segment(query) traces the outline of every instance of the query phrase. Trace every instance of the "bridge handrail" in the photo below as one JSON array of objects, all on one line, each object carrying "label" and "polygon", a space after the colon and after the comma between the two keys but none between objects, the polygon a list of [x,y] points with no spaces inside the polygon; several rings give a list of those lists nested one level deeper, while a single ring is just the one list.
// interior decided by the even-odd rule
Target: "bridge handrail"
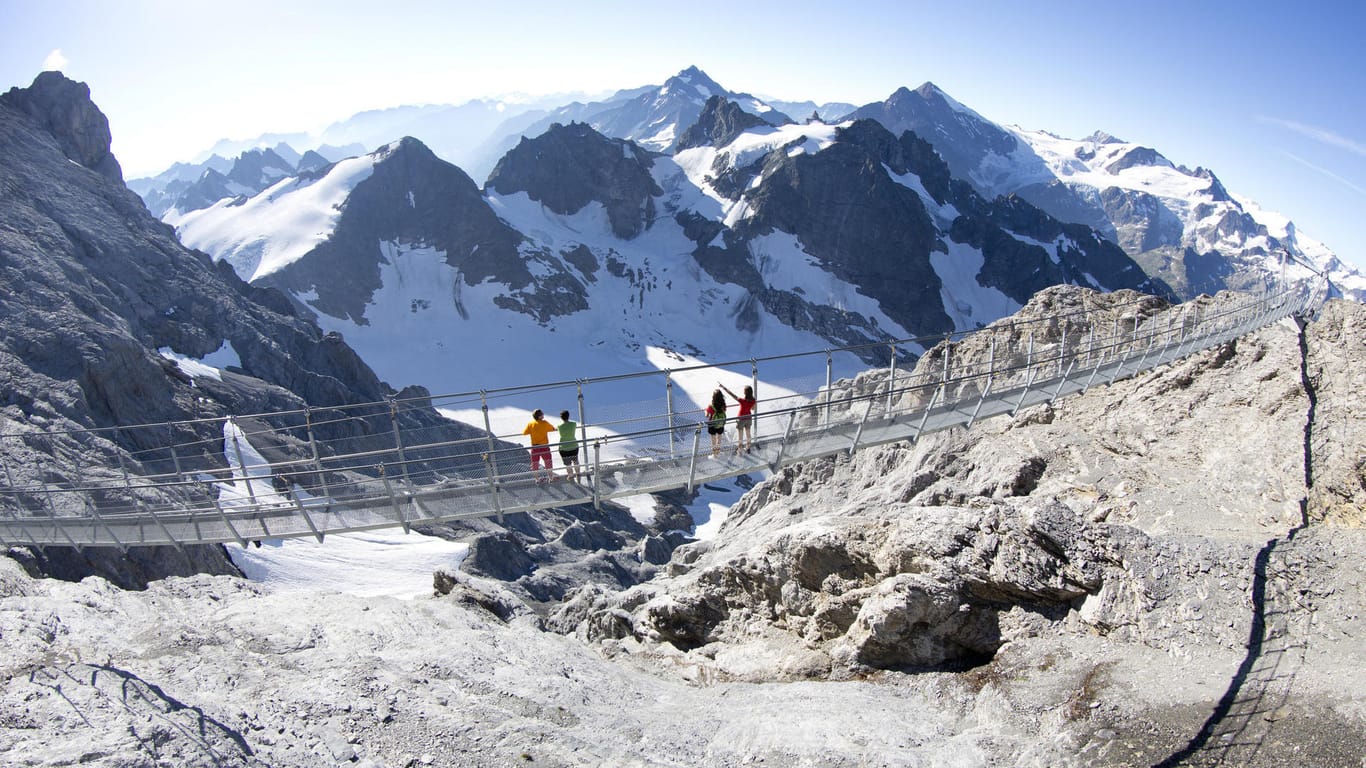
[{"label": "bridge handrail", "polygon": [[[325,504],[355,504],[388,499],[400,523],[407,526],[397,493],[408,503],[458,487],[489,489],[497,515],[500,490],[532,478],[524,465],[526,449],[489,435],[422,442],[411,439],[416,429],[391,421],[394,447],[318,452],[312,415],[368,408],[372,413],[336,421],[370,418],[396,419],[402,401],[392,399],[373,403],[99,429],[0,434],[0,439],[42,440],[112,431],[163,430],[172,442],[130,453],[136,462],[174,463],[176,471],[130,471],[119,452],[120,470],[105,466],[82,477],[85,483],[15,482],[7,465],[0,495],[0,543],[124,545],[114,528],[134,521],[159,528],[168,543],[180,543],[167,526],[224,522],[233,533],[205,535],[202,540],[242,539],[232,521],[260,520],[285,510],[308,519],[313,535],[323,535],[308,512]],[[992,390],[1023,386],[1016,408],[1043,377],[1061,394],[1079,361],[1092,371],[1082,389],[1095,382],[1103,366],[1116,379],[1165,361],[1174,342],[1182,355],[1322,303],[1323,290],[1292,287],[1210,307],[1197,303],[1154,308],[1151,296],[1044,317],[996,323],[986,329],[667,370],[477,392],[485,408],[489,394],[577,387],[581,398],[585,384],[664,375],[667,384],[672,373],[749,365],[757,381],[758,363],[818,356],[826,358],[826,385],[766,399],[770,406],[754,416],[755,427],[787,423],[780,444],[858,426],[852,440],[856,446],[879,401],[887,404],[878,418],[895,420],[897,413],[924,416],[911,435],[921,434],[933,409],[976,404],[968,423],[977,417]],[[670,400],[668,413],[648,412],[638,416],[603,419],[583,426],[583,454],[593,452],[594,473],[638,470],[681,454],[680,443],[700,443],[701,409],[674,410]],[[270,433],[281,443],[304,444],[293,432],[306,430],[314,453],[254,463],[228,455],[228,428],[248,419],[270,428],[242,434],[245,441]],[[831,385],[829,362],[833,353],[890,347],[891,365]],[[919,344],[922,356],[938,356],[939,372],[897,368],[896,347]],[[1068,339],[1068,320],[1091,315],[1099,308],[1112,322],[1108,332],[1091,321],[1085,339]],[[221,451],[224,466],[183,468],[178,449],[200,458]],[[954,360],[973,339],[990,345],[973,360]],[[304,424],[271,427],[268,421],[286,415],[304,416]],[[817,414],[820,420],[810,433],[796,429],[797,420]],[[1035,350],[1033,328],[1061,327],[1061,336],[1044,334]],[[1028,329],[1027,347],[996,344]],[[409,399],[407,405],[428,404],[469,393]],[[197,437],[205,430],[220,427],[222,439]],[[196,439],[176,442],[176,430],[196,435]],[[617,454],[604,459],[600,452],[615,445]],[[1122,310],[1140,305],[1151,308],[1123,315]],[[134,543],[151,540],[145,529]],[[153,454],[168,451],[170,462]],[[784,462],[781,446],[774,464]],[[689,488],[697,473],[689,468]]]}]

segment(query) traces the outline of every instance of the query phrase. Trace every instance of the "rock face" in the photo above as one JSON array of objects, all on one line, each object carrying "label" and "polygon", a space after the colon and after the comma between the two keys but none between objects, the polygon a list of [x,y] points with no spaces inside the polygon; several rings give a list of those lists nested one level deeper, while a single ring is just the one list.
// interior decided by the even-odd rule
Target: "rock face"
[{"label": "rock face", "polygon": [[122,170],[110,150],[111,135],[107,119],[91,100],[88,85],[67,79],[55,70],[40,73],[29,88],[13,88],[0,97],[0,103],[29,116],[56,139],[65,156],[80,165],[95,171],[110,180],[122,184]]},{"label": "rock face", "polygon": [[[1017,197],[987,202],[963,181],[955,181],[932,147],[911,132],[903,133],[899,139],[870,119],[839,129],[837,143],[817,154],[772,152],[756,175],[762,179],[742,196],[754,213],[735,229],[741,238],[753,238],[773,230],[793,233],[824,268],[879,301],[889,316],[917,334],[941,333],[954,328],[941,294],[943,285],[931,258],[932,253],[949,251],[948,240],[980,250],[984,262],[974,278],[979,285],[996,289],[1022,304],[1040,289],[1060,283],[1089,284],[1087,275],[1100,276],[1110,290],[1130,288],[1166,295],[1166,287],[1149,279],[1123,252],[1084,227],[1062,224]],[[894,177],[918,176],[938,207],[932,217],[927,201]],[[1032,243],[1069,243],[1054,253]],[[945,227],[936,217],[949,210],[957,213]]]},{"label": "rock face", "polygon": [[845,116],[842,120],[873,119],[896,135],[911,131],[933,145],[955,176],[968,181],[990,197],[1000,191],[992,185],[997,180],[986,175],[983,160],[992,155],[1010,156],[1018,150],[1021,144],[1015,136],[975,114],[953,100],[935,84],[927,82],[916,89],[900,88],[884,101],[865,105]]},{"label": "rock face", "polygon": [[[31,89],[12,89],[0,102],[0,269],[6,289],[0,297],[0,435],[0,449],[12,484],[70,483],[120,453],[135,473],[142,466],[134,451],[146,447],[134,433],[80,431],[132,424],[180,422],[262,411],[373,401],[392,393],[342,340],[299,318],[281,293],[244,284],[227,268],[181,246],[170,228],[151,217],[139,199],[121,184],[113,157],[101,153],[99,135],[108,149],[106,121],[89,99],[85,86],[45,72]],[[188,548],[185,554],[141,552],[126,558],[115,549],[77,551],[52,548],[28,561],[46,572],[77,578],[83,573],[100,573],[121,584],[139,585],[159,575],[232,571],[220,547]],[[156,351],[164,348],[193,359],[230,349],[237,364],[220,379],[194,380]],[[214,426],[206,421],[185,427],[212,442]],[[221,458],[185,456],[187,471]],[[443,421],[432,412],[423,417],[435,425]]]},{"label": "rock face", "polygon": [[1357,528],[1366,526],[1366,353],[1361,340],[1366,337],[1366,314],[1359,303],[1333,300],[1327,304],[1318,320],[1310,324],[1304,333],[1306,389],[1313,393],[1313,418],[1305,428],[1305,451],[1310,461],[1306,482],[1310,485],[1306,511],[1310,520]]},{"label": "rock face", "polygon": [[559,214],[575,214],[591,201],[604,204],[614,234],[628,241],[650,226],[656,215],[654,198],[663,193],[649,173],[649,155],[637,145],[624,140],[607,138],[582,122],[566,126],[557,124],[535,139],[525,139],[499,161],[485,187],[505,195],[522,192]]},{"label": "rock face", "polygon": [[767,125],[763,119],[742,110],[739,105],[719,95],[714,95],[705,102],[696,122],[683,131],[675,145],[675,150],[682,150],[705,145],[725,146],[746,130]]},{"label": "rock face", "polygon": [[[816,653],[800,670],[806,674],[849,674],[865,667],[898,668],[987,662],[1004,643],[1048,633],[1099,632],[1126,642],[1170,643],[1187,633],[1221,644],[1237,644],[1240,632],[1223,619],[1241,615],[1237,591],[1203,605],[1215,621],[1173,629],[1167,614],[1195,594],[1226,590],[1235,579],[1247,589],[1251,559],[1259,543],[1302,525],[1300,499],[1308,498],[1312,517],[1360,525],[1361,465],[1355,439],[1333,440],[1356,413],[1354,378],[1366,351],[1341,342],[1366,315],[1358,305],[1334,301],[1306,335],[1315,407],[1299,378],[1300,352],[1295,331],[1282,325],[1122,384],[962,432],[938,433],[917,443],[872,450],[851,462],[828,460],[781,472],[738,503],[714,545],[688,545],[675,552],[667,578],[612,596],[571,601],[552,625],[591,638],[621,624],[603,623],[600,614],[628,612],[633,636],[710,657],[718,647],[747,642],[795,643]],[[1054,314],[1086,298],[1074,289],[1055,288],[1041,294],[1020,316]],[[1307,492],[1303,472],[1306,439],[1310,439],[1311,465],[1322,470]],[[1235,514],[1231,530],[1213,536],[1208,526]],[[970,366],[973,350],[959,346],[954,358]],[[1168,562],[1188,569],[1174,582]],[[765,674],[781,676],[794,671],[777,667]]]}]

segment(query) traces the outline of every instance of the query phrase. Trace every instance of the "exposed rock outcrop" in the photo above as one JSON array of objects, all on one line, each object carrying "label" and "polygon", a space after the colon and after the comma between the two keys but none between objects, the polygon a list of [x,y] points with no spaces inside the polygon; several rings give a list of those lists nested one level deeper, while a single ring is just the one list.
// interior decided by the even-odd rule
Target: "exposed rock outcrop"
[{"label": "exposed rock outcrop", "polygon": [[[1309,328],[1310,376],[1320,399],[1314,410],[1300,381],[1298,341],[1286,323],[1133,379],[961,431],[936,433],[911,446],[900,444],[784,470],[757,487],[733,509],[716,541],[680,547],[661,579],[620,593],[586,592],[567,602],[548,626],[605,643],[623,635],[673,647],[720,673],[760,679],[850,675],[869,668],[939,668],[988,663],[1006,643],[1083,634],[1160,647],[1200,645],[1237,650],[1247,641],[1246,595],[1261,578],[1259,548],[1301,525],[1300,502],[1307,494],[1316,517],[1360,525],[1360,464],[1355,442],[1330,436],[1350,426],[1366,351],[1345,341],[1366,315],[1356,304],[1333,302]],[[1105,304],[1113,304],[1116,321],[1157,311],[1164,302],[1131,294],[1103,295],[1061,287],[1042,292],[1019,317],[1063,315],[1084,305],[1103,320]],[[1323,474],[1307,491],[1303,473],[1306,435]],[[775,661],[765,668],[733,663],[737,644]],[[964,366],[988,351],[964,342],[952,352]],[[1330,536],[1308,538],[1302,558],[1321,558]],[[1059,343],[1061,324],[1035,337],[1039,345]],[[1085,338],[1085,329],[1068,326],[1069,344]],[[920,364],[934,367],[935,349]]]},{"label": "exposed rock outcrop", "polygon": [[[78,483],[84,476],[118,476],[120,461],[136,474],[150,458],[139,450],[152,448],[148,430],[86,431],[135,424],[182,422],[181,438],[222,442],[221,425],[206,420],[227,415],[381,400],[391,392],[342,340],[295,316],[289,302],[277,291],[246,285],[227,268],[181,246],[168,226],[152,218],[139,199],[123,185],[108,147],[107,122],[88,98],[87,87],[45,72],[30,89],[13,89],[0,99],[0,270],[0,377],[0,455],[5,460],[8,484],[25,487]],[[44,572],[72,578],[95,572],[125,586],[140,586],[158,575],[234,572],[220,547],[191,547],[124,554],[113,548],[83,551],[54,547],[26,561]],[[161,348],[194,359],[223,350],[236,359],[233,370],[197,381],[158,352]],[[185,471],[223,466],[222,452],[198,451],[181,456]],[[410,417],[438,429],[454,429],[433,412],[414,410]],[[342,424],[334,437],[369,438]],[[176,471],[163,451],[159,470]],[[58,513],[89,514],[59,505]],[[42,499],[15,499],[14,503],[40,504]]]},{"label": "exposed rock outcrop", "polygon": [[39,74],[29,88],[12,88],[0,98],[0,103],[26,114],[56,139],[66,157],[116,183],[123,184],[122,170],[111,151],[112,138],[107,119],[90,98],[89,86],[70,80],[57,71],[46,71]]},{"label": "exposed rock outcrop", "polygon": [[591,202],[600,202],[606,210],[613,231],[619,238],[630,239],[651,226],[656,214],[654,197],[663,193],[650,174],[650,154],[630,141],[605,137],[586,124],[574,122],[568,126],[556,124],[535,139],[524,139],[497,163],[485,186],[505,196],[522,192],[559,214],[574,214]]}]

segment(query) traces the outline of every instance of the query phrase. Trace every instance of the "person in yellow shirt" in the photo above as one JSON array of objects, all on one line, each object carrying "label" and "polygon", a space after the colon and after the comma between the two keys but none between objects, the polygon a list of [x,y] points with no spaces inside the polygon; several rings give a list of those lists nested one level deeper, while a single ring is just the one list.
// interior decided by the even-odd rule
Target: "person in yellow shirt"
[{"label": "person in yellow shirt", "polygon": [[[531,468],[538,484],[554,480],[551,451],[549,445],[549,435],[556,432],[556,427],[544,419],[544,415],[542,409],[536,409],[532,415],[532,421],[526,425],[522,434],[530,436],[531,447],[530,452]],[[544,464],[545,477],[543,479],[538,470]]]}]

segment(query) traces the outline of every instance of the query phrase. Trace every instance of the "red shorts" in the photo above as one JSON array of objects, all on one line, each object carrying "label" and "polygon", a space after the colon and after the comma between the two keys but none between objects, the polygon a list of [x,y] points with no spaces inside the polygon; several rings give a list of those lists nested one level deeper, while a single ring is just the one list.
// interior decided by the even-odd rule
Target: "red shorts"
[{"label": "red shorts", "polygon": [[531,467],[533,471],[537,469],[543,460],[545,468],[550,469],[553,467],[551,453],[548,445],[531,446]]}]

